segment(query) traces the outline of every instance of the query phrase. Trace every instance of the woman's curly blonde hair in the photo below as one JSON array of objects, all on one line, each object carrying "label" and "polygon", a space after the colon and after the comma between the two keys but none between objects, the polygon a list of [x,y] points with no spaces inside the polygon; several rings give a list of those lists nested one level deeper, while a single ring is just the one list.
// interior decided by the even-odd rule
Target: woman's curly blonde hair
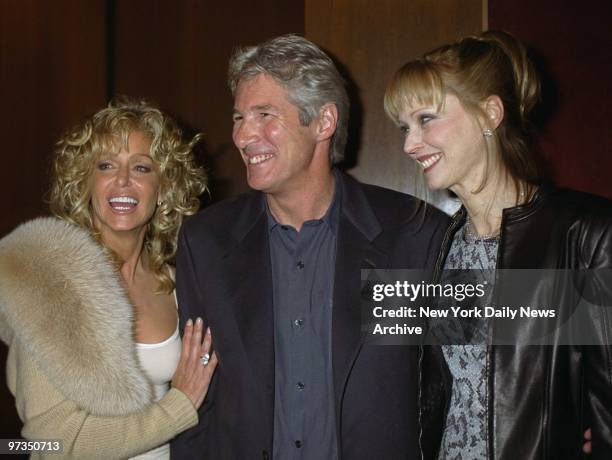
[{"label": "woman's curly blonde hair", "polygon": [[196,164],[192,150],[202,137],[199,133],[188,142],[183,140],[183,134],[175,121],[147,102],[121,97],[110,102],[108,106],[68,132],[57,142],[53,164],[53,175],[49,199],[50,209],[55,216],[87,229],[99,240],[100,236],[94,225],[91,210],[91,178],[98,159],[104,154],[118,152],[122,147],[127,148],[129,134],[136,131],[146,134],[151,140],[150,154],[159,171],[160,183],[159,193],[160,201],[148,226],[144,243],[148,256],[150,268],[160,284],[159,292],[170,293],[174,288],[174,282],[165,265],[173,263],[176,251],[178,232],[184,216],[194,214],[199,208],[199,197],[206,189],[206,176],[204,170]]}]

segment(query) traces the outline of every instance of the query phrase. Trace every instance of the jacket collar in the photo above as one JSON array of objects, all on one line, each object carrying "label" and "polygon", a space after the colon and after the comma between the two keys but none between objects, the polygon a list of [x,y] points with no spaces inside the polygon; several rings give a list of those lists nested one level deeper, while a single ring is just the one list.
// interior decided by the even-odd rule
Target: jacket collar
[{"label": "jacket collar", "polygon": [[342,205],[341,212],[369,242],[373,242],[382,231],[382,227],[372,209],[369,202],[366,197],[360,184],[349,176],[337,170],[336,177],[342,188]]},{"label": "jacket collar", "polygon": [[241,210],[239,214],[236,222],[232,227],[231,231],[234,238],[237,243],[242,241],[254,227],[265,212],[266,207],[265,200],[265,194],[258,191],[252,191],[240,197],[236,204],[240,206]]},{"label": "jacket collar", "polygon": [[527,218],[535,213],[543,206],[547,199],[554,191],[554,187],[549,184],[541,184],[536,190],[531,200],[524,204],[504,209],[502,212],[502,225],[510,221],[518,221]]},{"label": "jacket collar", "polygon": [[[497,261],[498,267],[507,258],[502,249],[506,246],[506,229],[510,225],[528,218],[540,210],[546,203],[549,197],[555,192],[556,188],[551,183],[542,183],[536,190],[532,199],[528,202],[521,205],[503,209],[502,216],[500,238]],[[455,233],[464,224],[467,217],[467,212],[464,206],[461,206],[459,210],[452,216],[451,223],[447,230],[442,243],[440,252],[435,265],[434,279],[438,280]]]},{"label": "jacket collar", "polygon": [[[548,197],[554,192],[555,188],[551,185],[546,183],[539,186],[536,190],[531,200],[525,204],[503,209],[502,214],[502,225],[506,222],[511,221],[520,220],[528,217],[542,207]],[[467,212],[464,206],[461,206],[460,208],[452,217],[451,229],[456,228],[455,224],[461,224],[467,216]]]},{"label": "jacket collar", "polygon": [[[370,206],[359,183],[344,173],[334,168],[333,172],[337,182],[336,187],[340,189],[341,195],[341,213],[371,242],[382,232],[382,228]],[[232,234],[236,242],[241,242],[252,229],[266,211],[265,194],[258,191],[251,191],[241,197],[241,211],[236,222],[232,228]]]}]

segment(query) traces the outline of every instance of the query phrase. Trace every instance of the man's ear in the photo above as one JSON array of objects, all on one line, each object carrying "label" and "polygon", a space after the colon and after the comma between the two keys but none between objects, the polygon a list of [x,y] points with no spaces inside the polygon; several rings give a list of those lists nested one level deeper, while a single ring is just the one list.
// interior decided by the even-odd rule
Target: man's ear
[{"label": "man's ear", "polygon": [[496,95],[492,95],[488,97],[481,103],[481,107],[485,115],[485,127],[493,130],[497,128],[503,120],[504,116],[504,106],[502,101],[500,97]]},{"label": "man's ear", "polygon": [[331,138],[336,130],[338,119],[338,110],[336,104],[332,103],[327,103],[322,106],[319,111],[317,134],[318,140],[321,141]]}]

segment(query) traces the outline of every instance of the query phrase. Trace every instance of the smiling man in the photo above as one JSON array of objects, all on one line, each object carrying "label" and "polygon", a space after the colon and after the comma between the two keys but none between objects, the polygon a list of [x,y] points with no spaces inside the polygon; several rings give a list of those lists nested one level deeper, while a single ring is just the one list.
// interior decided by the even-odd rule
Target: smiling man
[{"label": "smiling man", "polygon": [[349,104],[344,82],[330,58],[316,46],[300,36],[286,35],[256,46],[238,50],[229,62],[229,85],[234,96],[233,140],[245,164],[248,183],[254,191],[210,207],[186,223],[181,234],[177,262],[177,289],[182,320],[201,315],[210,327],[220,363],[207,400],[200,411],[200,424],[173,441],[172,458],[225,459],[329,459],[418,458],[417,407],[417,350],[411,347],[371,346],[362,343],[360,325],[360,268],[430,268],[447,219],[430,206],[419,212],[422,203],[412,197],[373,186],[360,184],[331,166],[343,159],[347,135]]}]

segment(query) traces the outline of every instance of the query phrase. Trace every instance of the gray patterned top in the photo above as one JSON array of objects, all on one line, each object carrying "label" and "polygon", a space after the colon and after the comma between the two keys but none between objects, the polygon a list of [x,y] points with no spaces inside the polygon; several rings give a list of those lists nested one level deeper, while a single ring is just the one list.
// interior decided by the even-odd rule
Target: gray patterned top
[{"label": "gray patterned top", "polygon": [[[442,350],[453,380],[452,393],[440,450],[439,460],[479,460],[487,458],[487,426],[486,422],[487,400],[486,371],[487,347],[483,343],[473,345],[443,345]],[[482,269],[483,277],[492,272],[496,265],[498,242],[497,238],[467,241],[466,224],[456,233],[445,263],[444,269]],[[486,328],[486,323],[479,325]]]}]

